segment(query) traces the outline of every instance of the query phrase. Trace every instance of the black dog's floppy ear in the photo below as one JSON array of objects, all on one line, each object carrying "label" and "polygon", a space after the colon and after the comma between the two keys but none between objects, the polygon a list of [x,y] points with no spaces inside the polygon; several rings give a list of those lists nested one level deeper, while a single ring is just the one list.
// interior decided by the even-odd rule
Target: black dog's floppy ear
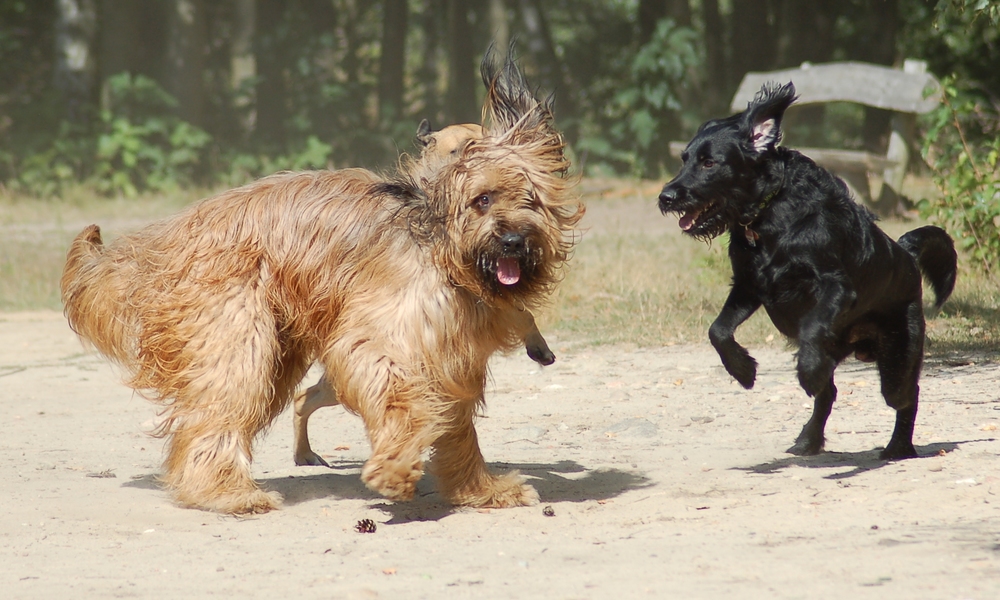
[{"label": "black dog's floppy ear", "polygon": [[422,147],[426,147],[429,143],[431,139],[431,127],[427,119],[422,119],[418,126],[415,138],[418,144]]},{"label": "black dog's floppy ear", "polygon": [[750,145],[754,152],[761,153],[773,148],[781,139],[781,120],[786,109],[796,100],[794,84],[790,82],[782,87],[777,84],[764,84],[743,114],[743,127]]}]

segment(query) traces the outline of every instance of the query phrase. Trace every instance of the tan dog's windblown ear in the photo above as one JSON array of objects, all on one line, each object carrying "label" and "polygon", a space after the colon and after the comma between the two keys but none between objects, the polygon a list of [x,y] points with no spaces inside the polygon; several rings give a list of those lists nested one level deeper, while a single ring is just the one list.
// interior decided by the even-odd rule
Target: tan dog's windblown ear
[{"label": "tan dog's windblown ear", "polygon": [[552,96],[539,100],[529,87],[514,59],[513,45],[509,48],[507,56],[502,59],[492,44],[486,51],[481,66],[481,75],[487,91],[482,114],[484,132],[488,135],[507,139],[514,144],[537,141],[541,138],[557,138],[561,148],[562,144],[561,136],[555,128],[552,107]]},{"label": "tan dog's windblown ear", "polygon": [[502,62],[492,44],[484,56],[481,67],[481,74],[487,90],[482,113],[484,134],[496,144],[530,156],[531,169],[541,176],[534,181],[535,185],[548,185],[546,178],[562,179],[569,171],[569,162],[564,153],[565,143],[561,134],[555,127],[552,105],[552,95],[540,100],[532,92],[513,58],[513,44]]}]

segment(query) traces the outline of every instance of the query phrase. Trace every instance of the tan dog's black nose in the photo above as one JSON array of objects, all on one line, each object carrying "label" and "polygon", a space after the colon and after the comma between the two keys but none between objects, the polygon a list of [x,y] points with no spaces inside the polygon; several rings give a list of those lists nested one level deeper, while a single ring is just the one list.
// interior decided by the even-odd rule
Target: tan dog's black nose
[{"label": "tan dog's black nose", "polygon": [[508,255],[517,255],[524,251],[525,243],[524,237],[520,234],[516,233],[506,233],[501,238],[501,242],[503,246],[504,253]]}]

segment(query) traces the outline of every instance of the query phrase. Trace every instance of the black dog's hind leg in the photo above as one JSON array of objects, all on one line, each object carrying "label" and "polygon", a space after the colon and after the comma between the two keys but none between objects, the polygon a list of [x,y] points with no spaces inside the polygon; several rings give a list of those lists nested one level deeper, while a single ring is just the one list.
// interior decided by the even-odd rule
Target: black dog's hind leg
[{"label": "black dog's hind leg", "polygon": [[786,452],[797,455],[815,455],[820,453],[823,449],[825,441],[824,431],[827,420],[831,413],[837,394],[837,389],[831,376],[827,386],[821,389],[815,396],[812,416],[802,430],[793,446]]},{"label": "black dog's hind leg", "polygon": [[734,336],[735,330],[761,306],[761,302],[754,296],[745,292],[742,286],[734,284],[721,312],[711,326],[709,332],[710,341],[718,353],[727,371],[746,389],[752,388],[755,380],[757,363],[750,355],[746,349],[736,342]]},{"label": "black dog's hind leg", "polygon": [[880,338],[876,361],[881,380],[881,391],[887,404],[896,410],[895,427],[890,441],[880,455],[880,459],[895,460],[917,457],[917,453],[912,443],[912,437],[918,405],[919,387],[918,383],[923,356],[924,322],[921,303],[918,299],[907,306],[904,319],[888,324]]}]

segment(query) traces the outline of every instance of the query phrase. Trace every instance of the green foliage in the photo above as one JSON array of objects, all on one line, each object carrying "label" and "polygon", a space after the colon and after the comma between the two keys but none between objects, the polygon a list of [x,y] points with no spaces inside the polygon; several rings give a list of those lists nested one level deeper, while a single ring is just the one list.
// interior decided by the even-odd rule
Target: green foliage
[{"label": "green foliage", "polygon": [[95,131],[87,131],[64,122],[60,126],[59,134],[43,149],[27,154],[17,167],[17,179],[11,183],[15,189],[43,197],[59,195],[66,186],[78,181],[87,181],[98,191],[107,195],[121,195],[132,197],[143,191],[161,191],[202,181],[207,163],[207,151],[211,137],[205,132],[172,114],[177,102],[150,78],[123,73],[108,79],[108,108],[100,112]]},{"label": "green foliage", "polygon": [[935,9],[939,15],[955,14],[970,15],[977,19],[981,17],[988,20],[992,25],[996,25],[1000,24],[1000,4],[994,0],[939,0]]},{"label": "green foliage", "polygon": [[927,4],[921,0],[902,0],[907,4],[899,13],[904,22],[904,31],[899,40],[901,56],[919,58],[927,61],[931,72],[939,75],[954,74],[957,82],[967,89],[978,88],[985,96],[996,98],[1000,95],[1000,68],[1000,24],[990,17],[1000,12],[1000,3],[994,1],[978,10],[974,10],[981,0],[940,0],[936,6]]},{"label": "green foliage", "polygon": [[919,205],[923,214],[943,225],[984,271],[991,272],[1000,261],[1000,169],[997,164],[1000,153],[1000,115],[995,107],[957,88],[954,76],[943,81],[944,97],[943,104],[926,119],[927,131],[922,155],[934,171],[934,181],[943,196],[938,200],[925,200]]},{"label": "green foliage", "polygon": [[300,170],[321,169],[329,167],[334,147],[324,142],[314,135],[310,135],[302,146],[286,154],[275,156],[242,152],[234,153],[221,161],[229,166],[229,173],[222,177],[224,183],[231,185],[240,185],[259,176],[285,170]]},{"label": "green foliage", "polygon": [[97,190],[110,195],[134,196],[145,190],[162,190],[193,183],[198,180],[199,168],[204,162],[206,146],[212,139],[206,132],[172,115],[177,102],[150,78],[122,73],[111,78],[108,83],[109,108],[102,111],[100,117],[101,131],[96,140],[96,162],[93,172],[93,179]]},{"label": "green foliage", "polygon": [[82,179],[87,172],[88,159],[92,154],[92,142],[69,124],[64,122],[60,125],[59,133],[47,148],[25,156],[19,167],[20,176],[12,184],[12,188],[41,197],[59,196],[63,189]]},{"label": "green foliage", "polygon": [[[450,54],[452,32],[436,1],[409,0],[409,32],[398,42],[406,48],[402,103],[390,112],[381,104],[379,76],[385,2],[289,2],[251,33],[241,31],[242,16],[232,3],[205,3],[204,54],[196,84],[203,104],[195,127],[178,119],[176,101],[148,77],[123,75],[91,82],[104,91],[100,103],[91,89],[69,93],[53,83],[59,64],[56,33],[61,4],[52,1],[0,0],[0,185],[48,197],[77,182],[108,195],[134,196],[144,191],[213,183],[238,184],[275,170],[356,166],[392,168],[401,150],[408,150],[416,124],[425,117],[437,128],[459,119],[448,97],[449,72],[462,66]],[[765,70],[798,64],[811,46],[831,60],[869,59],[885,33],[880,2],[814,3],[815,22],[834,18],[830,40],[798,40],[793,31],[819,31],[818,25],[788,19],[791,3],[716,2],[720,28],[707,31],[711,4],[658,3],[661,12],[682,21],[685,27],[663,19],[650,34],[634,0],[560,0],[553,2],[507,3],[506,22],[528,80],[543,94],[555,94],[557,121],[583,173],[661,178],[675,165],[668,154],[670,141],[687,139],[702,120],[721,114],[744,70]],[[965,89],[977,89],[994,104],[1000,104],[1000,2],[984,0],[899,0],[895,55],[927,59],[933,73],[955,73]],[[786,122],[790,140],[805,144],[807,135],[824,134],[818,145],[861,147],[870,142],[869,112],[853,107],[826,106],[823,124]],[[172,29],[157,21],[168,13],[168,3],[150,2],[140,13],[151,35],[120,68],[179,85],[171,73],[179,66],[166,60]],[[481,52],[499,30],[486,2],[476,2],[469,6],[469,35]],[[103,78],[103,40],[113,40],[123,20],[99,20],[92,50]],[[740,7],[766,13],[770,31],[749,32]],[[247,69],[248,54],[233,55],[241,35],[249,35],[257,71]],[[475,69],[480,56],[461,57],[469,71]],[[529,24],[523,7],[531,4],[538,20]],[[717,59],[707,67],[708,47]]]},{"label": "green foliage", "polygon": [[650,41],[639,49],[631,61],[628,81],[613,97],[607,109],[609,120],[606,130],[601,134],[583,138],[579,144],[579,149],[590,153],[597,158],[625,164],[633,176],[659,177],[669,156],[669,141],[679,138],[686,96],[692,73],[703,63],[698,48],[698,36],[691,28],[676,26],[671,20],[663,20],[658,25]]}]

